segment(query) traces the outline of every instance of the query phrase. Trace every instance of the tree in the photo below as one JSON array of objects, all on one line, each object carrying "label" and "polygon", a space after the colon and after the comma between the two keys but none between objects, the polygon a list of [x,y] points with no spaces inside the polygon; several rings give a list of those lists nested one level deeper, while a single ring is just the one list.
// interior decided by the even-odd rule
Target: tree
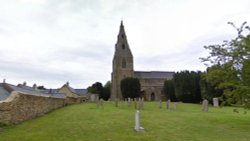
[{"label": "tree", "polygon": [[223,96],[225,99],[225,103],[233,104],[237,104],[245,106],[246,108],[250,108],[250,89],[249,82],[250,56],[250,29],[248,25],[247,27],[245,22],[238,28],[232,23],[228,23],[236,29],[237,33],[237,37],[229,41],[225,41],[221,44],[211,45],[203,47],[209,51],[210,55],[206,57],[201,59],[208,67],[207,75],[206,73],[205,77],[205,81],[213,85],[218,89],[223,90]]},{"label": "tree", "polygon": [[123,98],[136,98],[140,96],[140,92],[141,88],[140,83],[138,78],[126,77],[128,78],[124,78],[121,82],[121,93],[122,91]]},{"label": "tree", "polygon": [[44,90],[45,90],[47,89],[43,86],[38,86],[37,89]]},{"label": "tree", "polygon": [[88,93],[90,93],[99,94],[99,98],[103,98],[101,97],[103,94],[103,88],[102,83],[98,82],[95,83],[91,85],[93,86],[88,87],[87,89]]},{"label": "tree", "polygon": [[175,90],[175,95],[177,99],[183,102],[192,103],[197,103],[201,101],[200,84],[200,78],[201,72],[197,72],[191,71],[192,72],[186,71],[181,71],[183,72],[178,72],[173,75],[173,78]]},{"label": "tree", "polygon": [[224,92],[220,89],[217,89],[215,86],[210,83],[206,81],[205,80],[206,73],[204,73],[201,75],[200,86],[202,99],[206,99],[210,102],[212,102],[214,97],[221,97],[223,93]]},{"label": "tree", "polygon": [[169,99],[172,101],[177,101],[177,99],[175,95],[175,91],[174,82],[171,78],[171,80],[165,80],[164,83],[164,92],[168,100]]},{"label": "tree", "polygon": [[111,90],[111,82],[109,81],[107,81],[103,88],[103,95],[101,96],[104,100],[108,100],[110,98]]}]

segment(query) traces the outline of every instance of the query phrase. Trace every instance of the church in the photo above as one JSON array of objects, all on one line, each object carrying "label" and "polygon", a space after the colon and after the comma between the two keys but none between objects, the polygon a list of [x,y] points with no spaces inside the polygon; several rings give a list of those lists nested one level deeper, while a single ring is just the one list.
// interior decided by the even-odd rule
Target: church
[{"label": "church", "polygon": [[125,31],[123,23],[123,21],[121,21],[120,27],[117,39],[117,42],[115,46],[115,51],[113,59],[111,78],[112,84],[111,94],[111,98],[112,100],[119,99],[123,99],[122,94],[120,88],[120,84],[121,80],[127,77],[134,77],[139,79],[141,87],[141,91],[142,95],[146,101],[153,101],[166,100],[166,96],[165,96],[163,88],[164,86],[164,81],[167,79],[172,79],[173,77],[174,72],[164,71],[134,71],[133,55],[130,49]]}]

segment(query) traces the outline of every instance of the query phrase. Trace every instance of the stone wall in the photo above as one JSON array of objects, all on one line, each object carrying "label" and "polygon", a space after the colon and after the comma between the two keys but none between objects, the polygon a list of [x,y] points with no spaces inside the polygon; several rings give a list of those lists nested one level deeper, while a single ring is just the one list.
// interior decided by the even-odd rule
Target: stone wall
[{"label": "stone wall", "polygon": [[144,99],[147,101],[153,101],[166,100],[166,97],[163,90],[164,88],[164,83],[165,79],[139,79],[141,86],[141,90],[143,91]]},{"label": "stone wall", "polygon": [[53,110],[64,106],[65,102],[65,99],[46,96],[41,96],[25,94],[20,92],[15,92],[15,91],[11,93],[11,95],[5,100],[0,102],[0,121],[1,123],[5,123],[7,124],[12,123],[16,124],[26,120],[32,119],[39,116],[43,115]]}]

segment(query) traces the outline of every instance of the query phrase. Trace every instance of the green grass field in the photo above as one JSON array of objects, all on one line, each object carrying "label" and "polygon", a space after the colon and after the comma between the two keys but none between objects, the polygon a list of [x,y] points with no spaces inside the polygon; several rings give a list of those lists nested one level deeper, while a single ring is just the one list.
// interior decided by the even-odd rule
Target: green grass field
[{"label": "green grass field", "polygon": [[188,141],[210,141],[214,140],[219,141],[250,141],[250,112],[244,114],[243,109],[237,107],[239,113],[232,112],[234,108],[230,107],[216,108],[210,107],[208,113],[201,112],[201,105],[177,103],[177,110],[168,110],[165,108],[159,109],[159,102],[149,102],[145,103],[145,110],[141,110],[141,126],[145,128],[145,131],[141,132],[134,132],[134,119],[135,111],[133,106],[128,107],[126,103],[119,103],[119,107],[114,107],[111,102],[104,102],[104,109],[100,108],[97,108],[95,103],[86,103],[68,106],[54,111],[46,115],[23,123],[15,126],[9,126],[0,131],[0,141]]}]

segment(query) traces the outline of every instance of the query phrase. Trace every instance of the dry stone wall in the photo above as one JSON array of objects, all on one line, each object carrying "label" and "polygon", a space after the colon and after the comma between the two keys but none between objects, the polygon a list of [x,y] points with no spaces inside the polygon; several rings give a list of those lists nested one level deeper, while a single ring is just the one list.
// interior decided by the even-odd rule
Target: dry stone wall
[{"label": "dry stone wall", "polygon": [[11,93],[11,95],[4,101],[0,102],[0,123],[4,123],[7,124],[11,123],[16,124],[21,122],[27,120],[43,115],[53,110],[64,106],[65,104],[65,99],[52,97],[34,95],[26,94],[19,92],[15,92],[15,91]]}]

